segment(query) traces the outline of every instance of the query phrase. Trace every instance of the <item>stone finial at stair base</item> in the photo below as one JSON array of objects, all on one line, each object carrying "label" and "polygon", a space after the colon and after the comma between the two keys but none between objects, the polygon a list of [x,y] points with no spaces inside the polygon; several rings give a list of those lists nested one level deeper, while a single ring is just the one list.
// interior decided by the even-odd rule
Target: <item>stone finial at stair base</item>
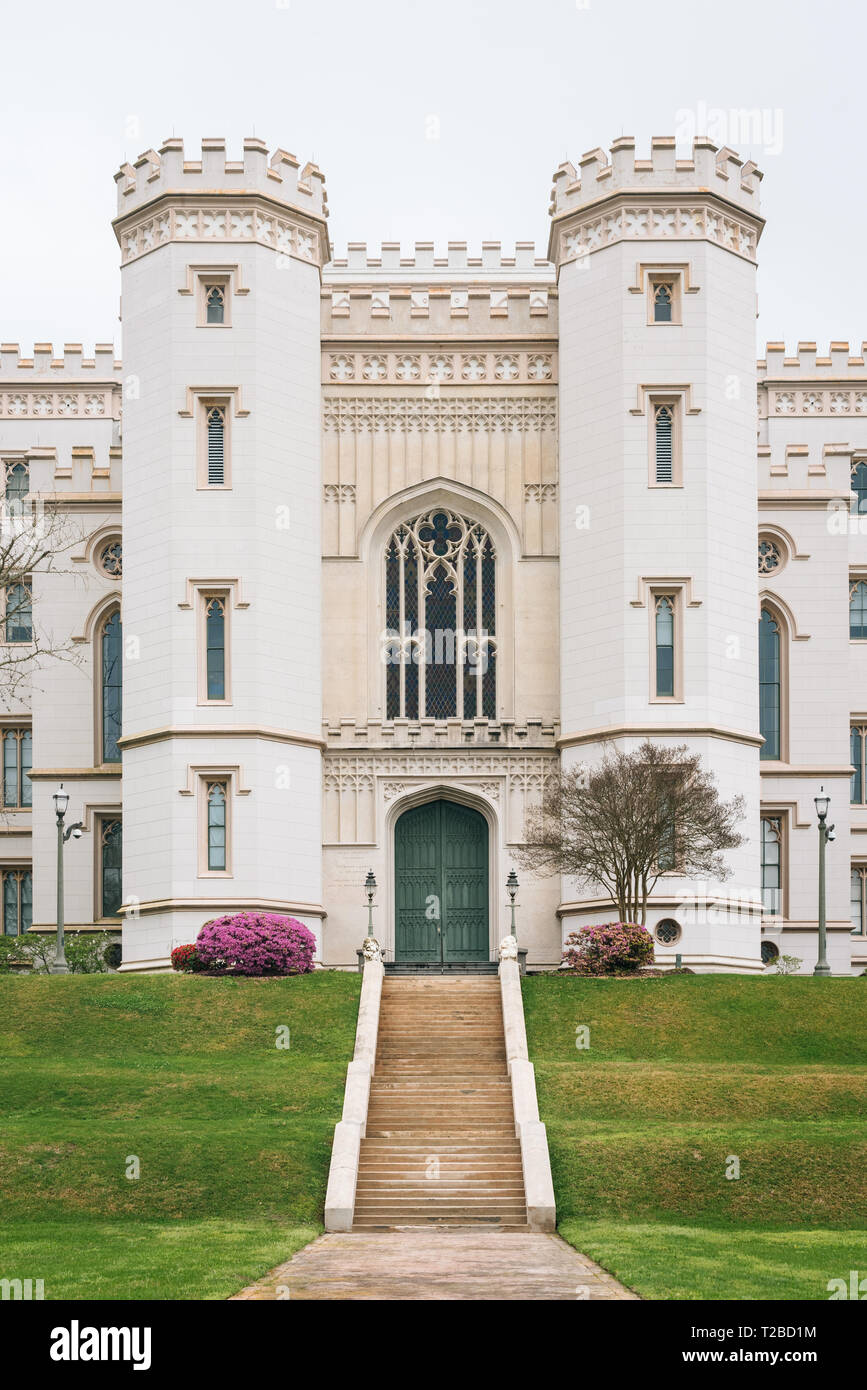
[{"label": "stone finial at stair base", "polygon": [[262,193],[275,200],[294,206],[314,216],[328,217],[324,175],[313,162],[302,166],[295,156],[278,147],[269,158],[267,143],[256,136],[243,140],[243,158],[238,161],[226,160],[226,141],[222,137],[202,139],[200,159],[186,160],[182,138],[173,137],[165,141],[158,152],[148,148],[133,163],[125,162],[116,173],[118,212],[121,216],[165,193]]},{"label": "stone finial at stair base", "polygon": [[499,958],[501,961],[508,960],[518,961],[518,945],[517,938],[512,935],[506,935],[499,944]]},{"label": "stone finial at stair base", "polygon": [[361,950],[365,961],[382,961],[382,953],[380,945],[375,937],[366,937],[363,942]]},{"label": "stone finial at stair base", "polygon": [[555,171],[549,212],[556,216],[575,210],[621,190],[654,192],[699,190],[714,193],[755,213],[759,211],[759,185],[762,175],[753,161],[744,161],[728,147],[719,148],[707,137],[696,137],[692,143],[692,159],[677,159],[675,137],[652,137],[650,160],[635,160],[635,142],[633,137],[621,137],[612,143],[609,156],[600,148],[589,151],[578,161],[578,169],[568,160]]}]

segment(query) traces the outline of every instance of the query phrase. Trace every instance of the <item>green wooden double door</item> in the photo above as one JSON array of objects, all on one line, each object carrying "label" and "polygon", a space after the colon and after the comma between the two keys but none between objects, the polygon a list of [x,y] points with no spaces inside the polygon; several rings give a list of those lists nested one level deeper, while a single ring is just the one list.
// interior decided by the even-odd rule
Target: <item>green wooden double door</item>
[{"label": "green wooden double door", "polygon": [[395,956],[397,963],[484,962],[489,961],[488,886],[488,823],[479,812],[447,800],[435,800],[404,812],[395,825]]}]

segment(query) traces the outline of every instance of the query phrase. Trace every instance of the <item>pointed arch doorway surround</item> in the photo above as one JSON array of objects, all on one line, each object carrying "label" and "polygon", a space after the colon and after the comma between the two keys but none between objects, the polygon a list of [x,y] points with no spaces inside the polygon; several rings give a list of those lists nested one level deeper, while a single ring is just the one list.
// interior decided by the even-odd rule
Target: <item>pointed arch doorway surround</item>
[{"label": "pointed arch doorway surround", "polygon": [[471,807],[439,797],[403,811],[394,825],[395,962],[403,964],[447,964],[485,962],[489,961],[489,827],[484,815]]}]

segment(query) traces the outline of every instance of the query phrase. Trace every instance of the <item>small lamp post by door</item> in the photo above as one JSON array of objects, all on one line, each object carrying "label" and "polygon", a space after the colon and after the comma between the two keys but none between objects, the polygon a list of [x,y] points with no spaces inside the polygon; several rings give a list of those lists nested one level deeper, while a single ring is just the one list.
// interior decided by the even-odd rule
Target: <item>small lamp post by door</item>
[{"label": "small lamp post by door", "polygon": [[365,890],[367,895],[368,909],[368,929],[367,934],[368,938],[373,938],[373,901],[377,886],[376,880],[372,869],[369,869],[365,882]]},{"label": "small lamp post by door", "polygon": [[61,784],[53,796],[57,825],[57,884],[56,945],[55,958],[50,972],[56,974],[70,973],[65,955],[64,936],[64,889],[63,866],[64,843],[72,836],[76,839],[80,838],[84,827],[82,822],[77,822],[64,829],[64,820],[70,798]]},{"label": "small lamp post by door", "polygon": [[830,976],[831,972],[827,959],[826,903],[825,849],[826,844],[834,839],[834,825],[827,825],[826,821],[831,798],[825,794],[822,786],[819,795],[813,798],[818,818],[819,840],[819,891],[818,914],[818,960],[813,972],[814,976]]},{"label": "small lamp post by door", "polygon": [[512,936],[516,938],[515,899],[519,886],[519,884],[515,870],[512,868],[509,873],[506,884],[510,899],[511,921],[510,931]]}]

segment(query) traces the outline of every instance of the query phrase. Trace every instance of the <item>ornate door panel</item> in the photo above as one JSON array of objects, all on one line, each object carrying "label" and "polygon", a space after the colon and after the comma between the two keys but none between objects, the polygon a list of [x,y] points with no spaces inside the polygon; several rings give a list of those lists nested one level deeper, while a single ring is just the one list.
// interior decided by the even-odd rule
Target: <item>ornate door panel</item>
[{"label": "ornate door panel", "polygon": [[441,799],[409,810],[400,817],[395,828],[395,953],[396,961],[426,963],[487,961],[489,957],[488,908],[488,826],[483,816],[474,810]]}]

